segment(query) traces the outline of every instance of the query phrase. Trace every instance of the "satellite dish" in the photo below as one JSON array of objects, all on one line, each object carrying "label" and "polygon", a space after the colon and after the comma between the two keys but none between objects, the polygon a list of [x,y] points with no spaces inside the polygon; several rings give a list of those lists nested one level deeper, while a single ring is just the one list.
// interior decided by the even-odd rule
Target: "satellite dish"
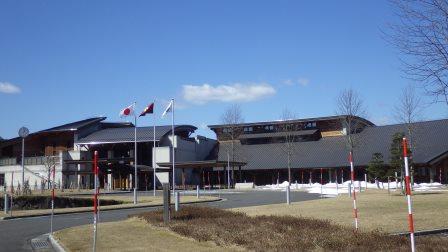
[{"label": "satellite dish", "polygon": [[24,138],[28,136],[29,134],[29,129],[25,127],[22,127],[20,128],[18,133],[20,137]]}]

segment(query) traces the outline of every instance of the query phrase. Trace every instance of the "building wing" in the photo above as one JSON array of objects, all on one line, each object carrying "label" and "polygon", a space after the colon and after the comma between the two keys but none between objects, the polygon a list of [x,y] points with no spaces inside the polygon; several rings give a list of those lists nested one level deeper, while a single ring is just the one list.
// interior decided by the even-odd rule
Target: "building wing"
[{"label": "building wing", "polygon": [[[323,168],[348,167],[348,149],[346,146],[345,136],[334,136],[332,137],[324,137],[315,141],[293,142],[292,168]],[[413,159],[414,163],[424,165],[433,163],[448,155],[448,120],[431,121],[421,122],[413,124],[412,130],[414,139],[414,146]],[[395,124],[397,125],[377,126],[366,127],[361,133],[355,134],[357,140],[357,144],[354,151],[354,161],[357,166],[367,166],[371,159],[374,152],[382,153],[384,158],[384,162],[388,163],[390,159],[390,148],[393,136],[396,132],[402,132],[409,138],[406,124]],[[235,160],[246,162],[248,164],[243,168],[248,170],[271,169],[282,169],[287,167],[287,156],[284,143],[242,144],[238,140],[234,146]],[[221,141],[219,147],[218,160],[227,160],[227,152],[232,150],[231,141]],[[264,133],[263,137],[268,137]]]}]

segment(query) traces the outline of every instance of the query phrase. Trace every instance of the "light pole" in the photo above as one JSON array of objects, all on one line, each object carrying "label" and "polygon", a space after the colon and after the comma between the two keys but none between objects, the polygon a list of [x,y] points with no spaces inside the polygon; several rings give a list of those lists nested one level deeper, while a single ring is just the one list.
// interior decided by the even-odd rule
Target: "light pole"
[{"label": "light pole", "polygon": [[227,185],[229,190],[230,188],[230,182],[231,184],[230,179],[230,161],[229,152],[227,149]]},{"label": "light pole", "polygon": [[25,182],[24,175],[24,145],[25,139],[29,134],[29,129],[25,127],[21,127],[18,133],[19,135],[22,139],[22,156],[21,160],[22,172],[22,189],[24,186],[24,180]]}]

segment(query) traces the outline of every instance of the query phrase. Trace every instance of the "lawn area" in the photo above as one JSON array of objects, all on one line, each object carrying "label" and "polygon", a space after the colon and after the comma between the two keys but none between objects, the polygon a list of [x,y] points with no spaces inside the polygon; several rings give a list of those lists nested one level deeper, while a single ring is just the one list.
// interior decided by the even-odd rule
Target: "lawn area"
[{"label": "lawn area", "polygon": [[[193,251],[223,251],[224,248],[219,247],[210,242],[198,242],[178,235],[165,229],[151,227],[144,220],[140,220],[136,218],[131,218],[125,221],[101,223],[98,228],[97,251]],[[68,251],[92,251],[92,239],[93,229],[91,224],[77,227],[70,228],[55,232],[54,236],[63,246]]]},{"label": "lawn area", "polygon": [[[408,230],[407,213],[407,205],[405,197],[395,192],[390,195],[385,190],[367,190],[369,191],[357,194],[357,203],[360,229],[368,231],[375,230],[392,233],[397,232],[405,232]],[[333,198],[321,199],[302,202],[295,202],[288,206],[285,204],[276,204],[232,209],[235,211],[245,213],[250,216],[270,215],[287,216],[298,216],[329,220],[334,223],[343,225],[349,227],[353,227],[353,200],[346,194]],[[413,195],[413,209],[415,225],[415,230],[425,230],[443,228],[448,228],[448,192],[417,193]]]},{"label": "lawn area", "polygon": [[[309,218],[288,216],[249,216],[244,213],[213,208],[190,206],[183,206],[179,212],[172,213],[172,220],[167,224],[163,223],[162,210],[152,211],[132,216],[128,220],[116,222],[103,223],[99,226],[98,251],[232,251],[236,250],[257,251],[410,251],[410,243],[408,238],[401,236],[394,236],[374,231],[367,231],[353,232],[353,228],[335,224],[330,221]],[[55,236],[68,251],[87,251],[91,249],[92,243],[92,225],[87,225],[67,229],[56,232]],[[448,245],[448,239],[440,237],[416,237],[417,251],[447,251]]]}]

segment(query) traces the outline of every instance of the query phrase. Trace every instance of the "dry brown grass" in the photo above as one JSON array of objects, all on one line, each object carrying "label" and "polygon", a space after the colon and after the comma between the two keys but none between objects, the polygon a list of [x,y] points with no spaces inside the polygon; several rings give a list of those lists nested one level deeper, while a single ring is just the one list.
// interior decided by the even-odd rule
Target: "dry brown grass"
[{"label": "dry brown grass", "polygon": [[[407,205],[405,197],[397,193],[388,195],[387,191],[381,190],[370,190],[356,195],[359,214],[360,229],[369,231],[378,230],[391,233],[407,231],[408,227],[407,216]],[[232,210],[246,213],[250,216],[267,215],[307,217],[318,219],[325,219],[349,227],[353,227],[352,200],[347,194],[335,198],[323,199],[301,202],[295,202],[288,206],[285,204],[276,204],[241,208]],[[448,228],[448,192],[439,192],[435,193],[418,193],[413,196],[413,207],[415,226],[416,230],[424,230],[442,228]]]},{"label": "dry brown grass", "polygon": [[[97,251],[188,251],[194,252],[197,251],[223,251],[224,249],[208,242],[197,242],[175,234],[166,230],[153,228],[144,221],[132,218],[124,221],[101,223],[98,228]],[[91,251],[93,242],[92,238],[93,230],[92,225],[81,226],[70,228],[55,232],[54,236],[63,246],[68,251]]]},{"label": "dry brown grass", "polygon": [[[360,232],[356,233],[350,228],[334,224],[327,220],[320,220],[308,218],[285,216],[260,216],[250,217],[243,213],[229,211],[211,208],[187,206],[174,214],[170,223],[165,225],[162,218],[162,211],[155,211],[137,215],[139,218],[143,218],[151,224],[160,227],[166,227],[179,234],[202,242],[211,240],[220,246],[230,246],[234,245],[257,251],[356,251],[409,251],[409,242],[407,238],[387,235],[379,232]],[[422,238],[417,238],[418,250],[423,251],[448,251],[448,240],[440,238]]]}]

